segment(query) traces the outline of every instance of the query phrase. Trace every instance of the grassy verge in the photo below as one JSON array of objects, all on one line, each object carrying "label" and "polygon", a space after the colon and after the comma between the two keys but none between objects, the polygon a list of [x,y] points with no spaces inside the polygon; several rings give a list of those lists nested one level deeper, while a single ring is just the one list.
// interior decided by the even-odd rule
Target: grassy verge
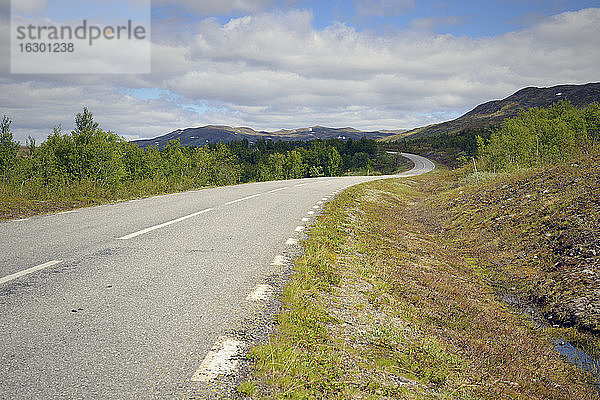
[{"label": "grassy verge", "polygon": [[146,179],[139,181],[121,183],[117,185],[98,185],[90,181],[84,181],[80,183],[62,186],[48,187],[28,185],[20,189],[0,183],[0,221],[69,210],[77,208],[86,207],[151,196],[195,189],[194,185],[184,180],[171,181]]},{"label": "grassy verge", "polygon": [[[460,177],[441,169],[426,176],[402,180],[377,181],[350,188],[329,204],[326,212],[313,227],[305,244],[305,253],[296,263],[297,272],[284,291],[283,307],[277,321],[278,328],[267,344],[251,349],[254,372],[252,377],[239,387],[242,393],[253,398],[273,398],[378,399],[382,398],[431,399],[587,399],[597,398],[598,394],[588,383],[591,378],[567,363],[553,350],[552,339],[559,335],[586,335],[586,343],[593,343],[593,337],[581,330],[541,329],[535,319],[521,309],[509,306],[503,299],[507,290],[521,302],[536,299],[536,284],[549,273],[536,263],[552,259],[547,243],[538,243],[535,251],[523,252],[522,248],[536,243],[537,235],[514,222],[506,222],[504,230],[493,224],[512,214],[470,199],[504,190],[509,194],[530,180],[532,176],[496,178],[477,188],[459,184]],[[533,218],[528,224],[536,227],[546,219],[537,220],[536,205],[522,211]],[[515,201],[500,197],[497,207],[512,207]],[[500,260],[490,255],[495,252],[500,254]],[[582,236],[588,233],[581,224]],[[529,260],[520,263],[507,260]]]}]

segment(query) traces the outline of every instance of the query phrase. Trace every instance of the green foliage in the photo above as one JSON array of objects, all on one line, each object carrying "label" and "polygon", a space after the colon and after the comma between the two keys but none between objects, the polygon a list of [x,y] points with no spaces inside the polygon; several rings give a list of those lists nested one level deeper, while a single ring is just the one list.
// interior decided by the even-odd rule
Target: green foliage
[{"label": "green foliage", "polygon": [[14,141],[12,133],[10,129],[11,120],[6,116],[3,117],[0,127],[0,171],[4,180],[8,179],[8,173],[13,166],[19,149],[19,143]]},{"label": "green foliage", "polygon": [[547,165],[565,161],[580,152],[588,151],[597,145],[600,122],[600,104],[594,103],[584,109],[579,109],[567,102],[561,101],[547,108],[533,108],[519,113],[516,117],[505,120],[498,129],[493,132],[488,140],[478,139],[478,151],[487,169],[497,171],[505,171]]},{"label": "green foliage", "polygon": [[263,140],[251,145],[247,140],[226,144],[209,144],[203,147],[182,147],[177,139],[160,149],[155,146],[143,149],[122,139],[115,133],[102,130],[88,109],[84,108],[75,118],[75,128],[66,134],[58,125],[46,140],[39,145],[30,136],[26,146],[19,156],[20,144],[14,141],[10,129],[11,121],[5,116],[2,121],[0,140],[0,170],[3,178],[0,187],[0,197],[27,202],[64,200],[73,193],[82,193],[86,200],[102,201],[193,189],[198,187],[228,185],[243,182],[339,175],[350,170],[371,172],[380,167],[389,169],[391,162],[389,155],[381,153],[376,142],[368,139],[342,141],[335,139],[306,142],[275,142]]},{"label": "green foliage", "polygon": [[460,165],[460,161],[464,161],[461,156],[468,159],[472,157],[476,157],[478,149],[477,142],[478,138],[486,139],[489,138],[494,128],[490,127],[465,129],[456,133],[450,133],[433,136],[420,137],[415,139],[404,139],[391,143],[385,144],[387,149],[410,153],[423,154],[427,154],[431,153],[435,154],[435,158],[452,167],[456,167]]}]

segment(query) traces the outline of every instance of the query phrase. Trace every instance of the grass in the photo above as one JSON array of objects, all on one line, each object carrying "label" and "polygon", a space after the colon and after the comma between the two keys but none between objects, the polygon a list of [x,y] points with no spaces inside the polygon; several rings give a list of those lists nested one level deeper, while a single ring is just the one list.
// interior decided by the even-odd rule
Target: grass
[{"label": "grass", "polygon": [[100,185],[90,181],[84,181],[79,183],[61,186],[46,187],[34,185],[26,185],[22,188],[16,188],[12,186],[0,183],[0,221],[69,210],[77,208],[86,207],[133,199],[194,189],[196,188],[189,182],[178,180],[158,180],[146,179],[140,181],[120,183],[116,185]]},{"label": "grass", "polygon": [[[565,303],[552,298],[541,304],[536,296],[541,282],[554,273],[544,268],[557,257],[551,244],[538,240],[543,227],[574,218],[581,222],[573,243],[589,233],[577,210],[587,210],[595,198],[584,195],[589,189],[574,185],[572,190],[560,190],[562,176],[570,183],[568,164],[553,172],[535,171],[513,176],[488,177],[480,186],[464,185],[464,177],[441,168],[427,176],[371,182],[348,189],[331,202],[304,242],[305,254],[296,261],[296,272],[285,289],[277,329],[266,344],[252,348],[253,376],[244,384],[252,386],[251,398],[295,399],[380,399],[390,398],[423,399],[596,399],[599,393],[588,384],[593,378],[565,362],[553,349],[552,340],[559,336],[595,348],[594,333],[579,325],[542,328],[527,310],[531,306],[542,306],[541,317]],[[529,189],[555,181],[557,196],[538,200],[550,207],[550,214],[538,212],[538,202],[525,207],[514,198],[532,199]],[[568,282],[557,275],[552,287],[573,292],[589,288],[584,281]],[[505,300],[509,295],[516,299],[510,306]],[[592,162],[585,171],[595,175]]]}]

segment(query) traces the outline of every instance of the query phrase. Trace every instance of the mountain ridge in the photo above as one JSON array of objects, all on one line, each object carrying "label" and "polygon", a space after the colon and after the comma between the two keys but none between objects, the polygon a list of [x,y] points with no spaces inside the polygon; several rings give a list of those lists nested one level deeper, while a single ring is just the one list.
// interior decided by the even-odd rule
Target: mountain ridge
[{"label": "mountain ridge", "polygon": [[489,101],[478,105],[472,110],[453,120],[412,129],[397,135],[388,136],[379,140],[386,142],[392,142],[396,140],[419,138],[444,134],[455,134],[467,129],[478,129],[500,124],[505,119],[516,116],[520,110],[536,107],[548,107],[561,100],[566,100],[578,107],[585,106],[594,102],[600,102],[600,82],[577,85],[571,84],[556,85],[549,87],[525,87],[503,99]]},{"label": "mountain ridge", "polygon": [[332,128],[320,126],[314,126],[305,128],[283,129],[271,132],[263,131],[257,131],[248,127],[233,127],[225,125],[212,124],[194,128],[179,129],[155,138],[134,140],[133,142],[142,148],[153,146],[163,148],[172,140],[179,139],[181,146],[203,146],[210,143],[240,141],[246,139],[250,142],[255,142],[262,139],[277,141],[306,141],[316,139],[327,139],[336,138],[345,140],[350,138],[357,140],[363,137],[371,139],[379,139],[403,132],[403,130],[391,130],[361,131],[351,127],[337,128]]}]

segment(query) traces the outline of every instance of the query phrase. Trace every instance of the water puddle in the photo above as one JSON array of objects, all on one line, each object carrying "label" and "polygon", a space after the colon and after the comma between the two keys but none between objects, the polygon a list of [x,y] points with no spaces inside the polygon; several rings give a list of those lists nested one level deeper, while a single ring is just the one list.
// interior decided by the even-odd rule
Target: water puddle
[{"label": "water puddle", "polygon": [[555,350],[565,358],[567,362],[578,367],[582,370],[591,374],[594,376],[594,386],[600,390],[600,362],[587,354],[582,350],[574,346],[567,341],[558,339],[553,341]]}]

